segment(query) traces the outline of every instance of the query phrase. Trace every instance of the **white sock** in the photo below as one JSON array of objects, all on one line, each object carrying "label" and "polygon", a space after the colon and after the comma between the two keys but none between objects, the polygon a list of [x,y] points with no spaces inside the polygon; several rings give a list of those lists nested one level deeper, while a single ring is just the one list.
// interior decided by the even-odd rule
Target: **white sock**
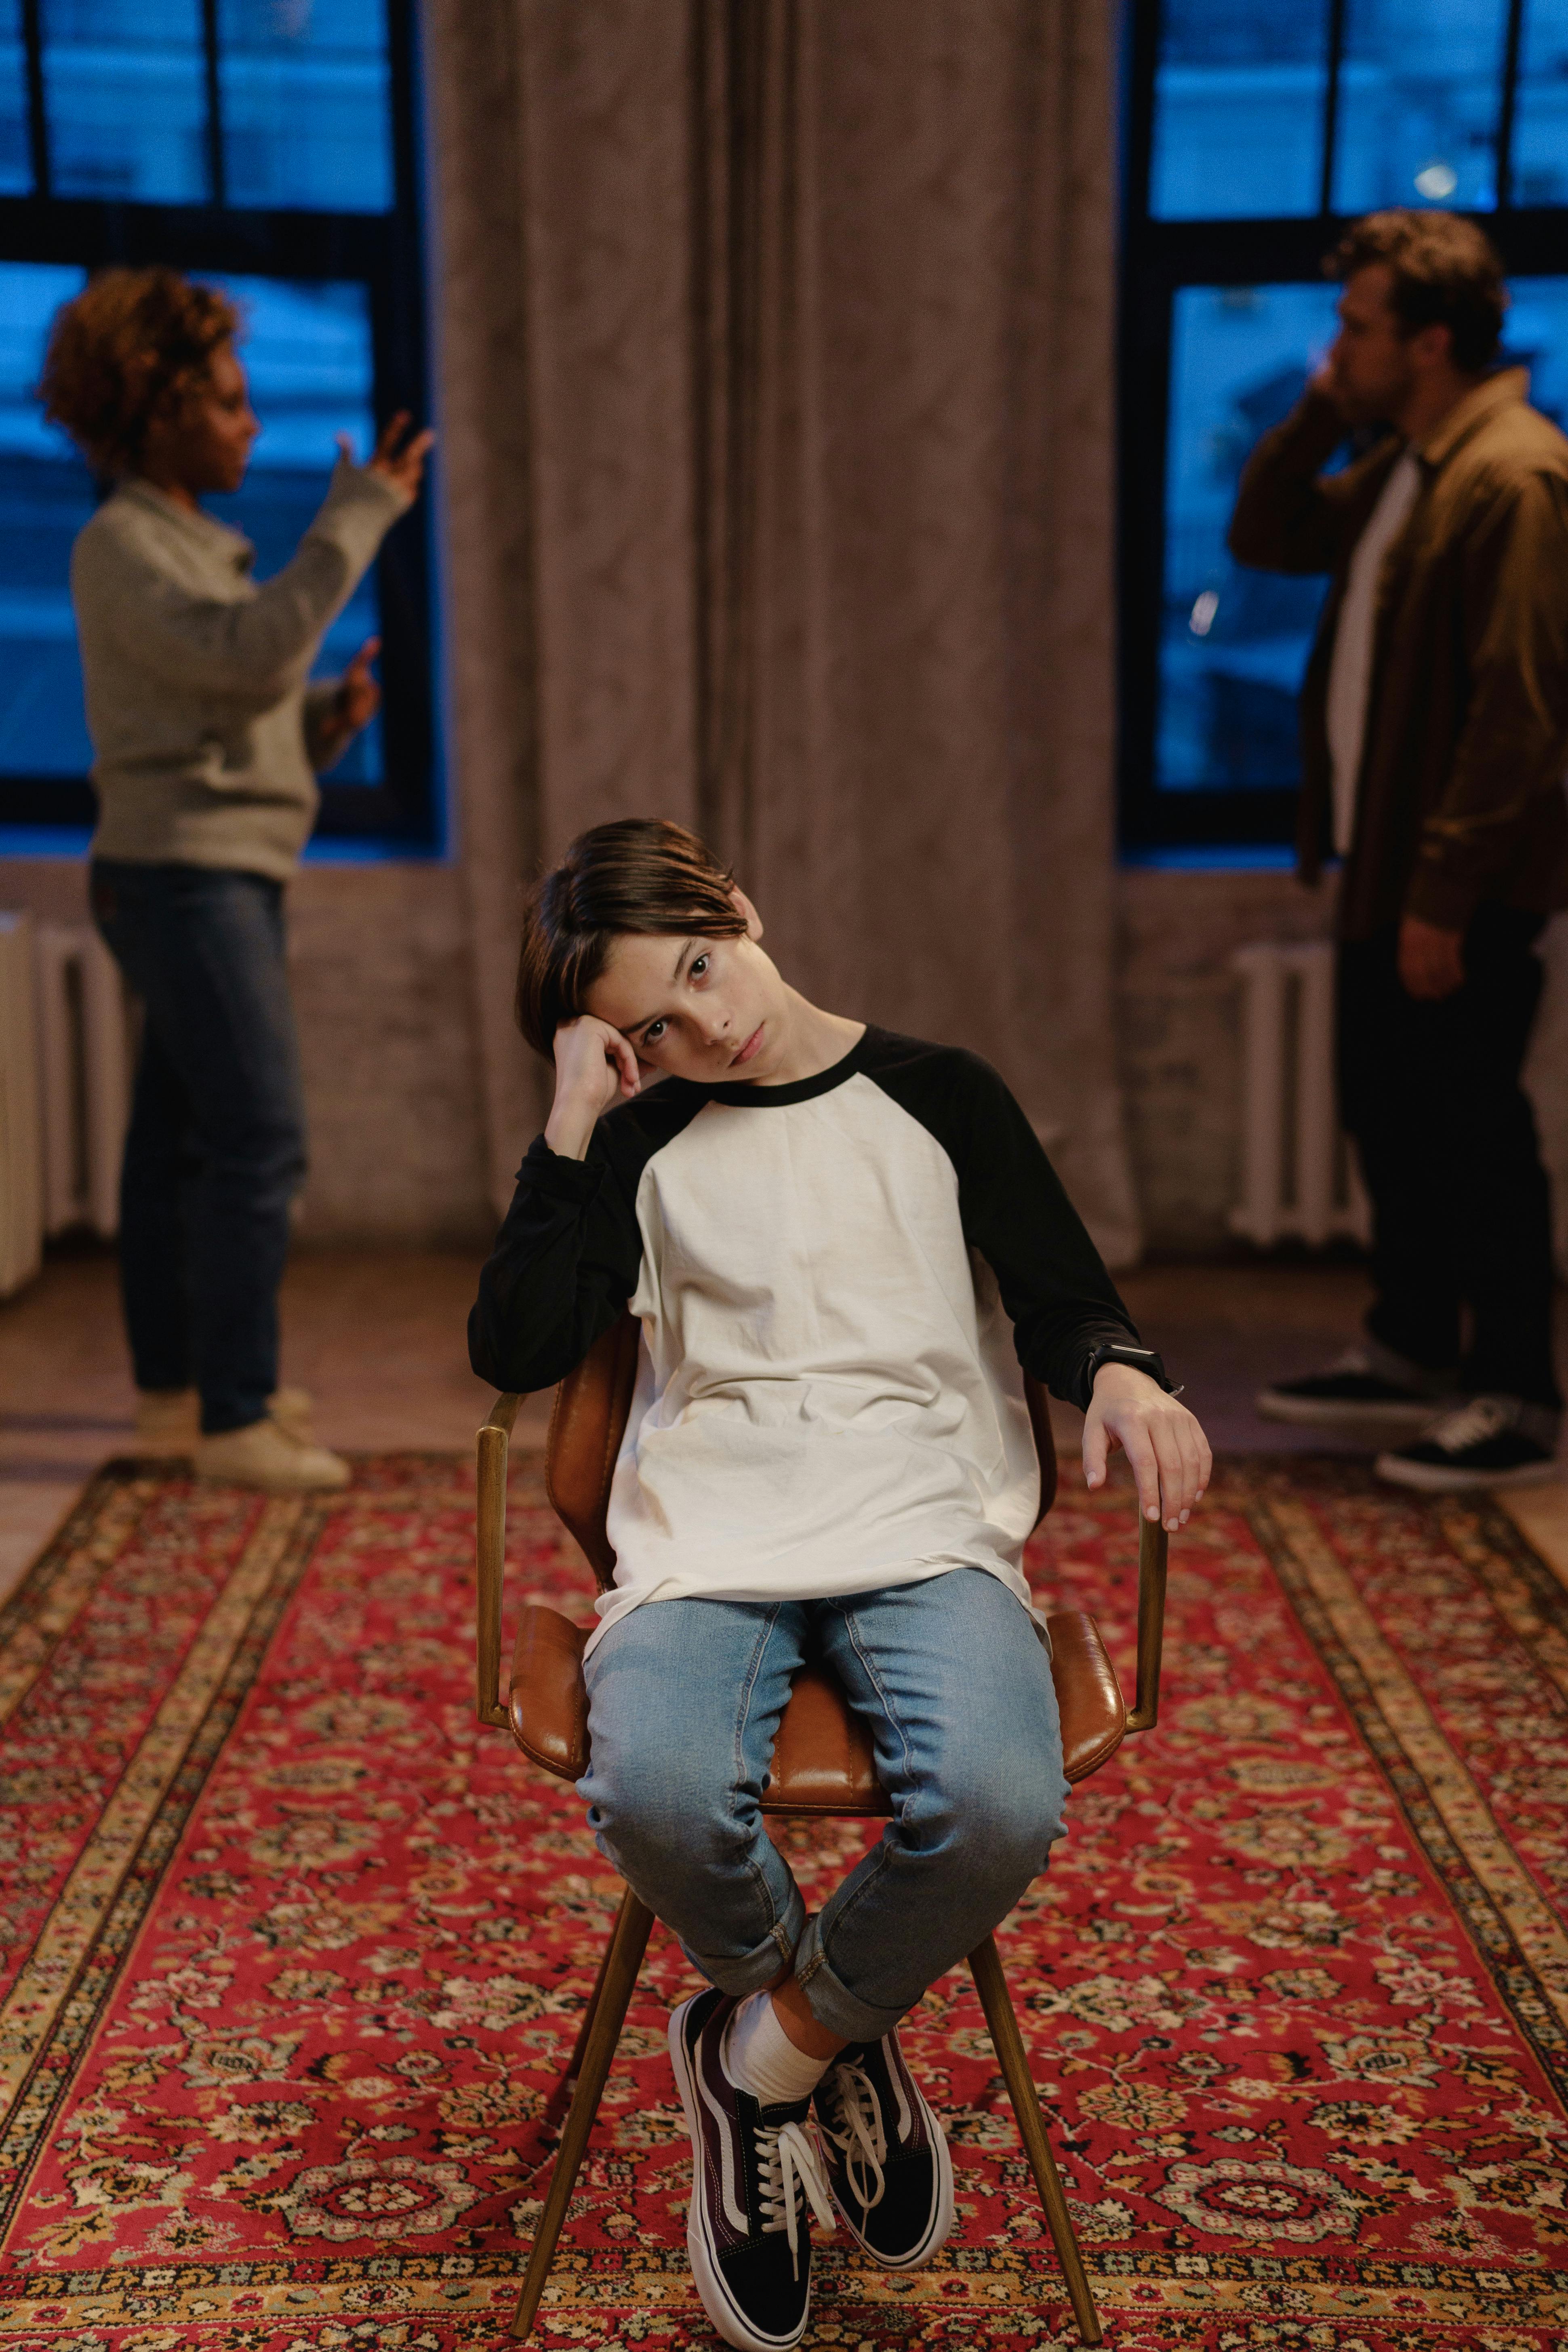
[{"label": "white sock", "polygon": [[778,2020],[770,1994],[762,1990],[742,2000],[731,2018],[721,2053],[731,2080],[765,2105],[797,2102],[809,2097],[831,2062],[812,2056],[793,2042]]}]

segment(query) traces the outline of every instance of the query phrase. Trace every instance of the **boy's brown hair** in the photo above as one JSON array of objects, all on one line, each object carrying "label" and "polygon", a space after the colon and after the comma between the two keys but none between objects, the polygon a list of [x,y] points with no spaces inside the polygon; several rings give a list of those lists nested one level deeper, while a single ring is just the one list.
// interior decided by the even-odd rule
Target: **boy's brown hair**
[{"label": "boy's brown hair", "polygon": [[589,989],[602,974],[616,937],[625,934],[735,937],[746,931],[746,919],[732,902],[733,877],[694,834],[666,819],[626,819],[594,827],[574,840],[561,863],[533,887],[525,908],[517,980],[516,1012],[519,1026],[531,1045],[548,1059],[557,1027],[583,1013]]},{"label": "boy's brown hair", "polygon": [[1480,374],[1496,360],[1508,299],[1500,257],[1488,236],[1473,223],[1450,213],[1396,208],[1373,213],[1352,226],[1324,266],[1327,275],[1342,281],[1367,266],[1386,265],[1392,275],[1391,305],[1407,337],[1435,323],[1449,328],[1453,364],[1465,373]]},{"label": "boy's brown hair", "polygon": [[115,476],[133,472],[141,461],[149,426],[157,415],[175,410],[206,376],[215,354],[238,334],[241,322],[237,308],[223,293],[168,268],[110,268],[92,275],[82,292],[60,308],[51,329],[38,392],[47,416],[66,429],[99,472]]}]

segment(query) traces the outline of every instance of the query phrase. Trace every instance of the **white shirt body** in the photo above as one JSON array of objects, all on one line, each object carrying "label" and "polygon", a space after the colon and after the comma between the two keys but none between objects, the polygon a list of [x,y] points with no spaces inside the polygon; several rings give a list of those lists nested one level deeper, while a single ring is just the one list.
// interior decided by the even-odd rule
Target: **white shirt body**
[{"label": "white shirt body", "polygon": [[1394,467],[1354,548],[1338,622],[1327,691],[1326,727],[1331,764],[1333,844],[1338,856],[1347,856],[1353,837],[1361,768],[1365,741],[1380,583],[1384,559],[1407,522],[1422,483],[1415,454],[1407,448]]}]

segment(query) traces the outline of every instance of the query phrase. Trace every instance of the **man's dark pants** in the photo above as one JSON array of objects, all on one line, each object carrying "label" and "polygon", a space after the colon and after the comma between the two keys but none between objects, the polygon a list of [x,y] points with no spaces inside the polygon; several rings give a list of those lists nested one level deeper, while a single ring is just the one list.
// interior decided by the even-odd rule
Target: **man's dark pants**
[{"label": "man's dark pants", "polygon": [[[1552,1264],[1550,1187],[1520,1074],[1543,982],[1535,947],[1544,918],[1492,905],[1479,909],[1465,937],[1465,983],[1446,1000],[1416,1001],[1397,979],[1397,931],[1340,945],[1338,1045],[1342,1118],[1356,1144],[1373,1213],[1373,1275],[1378,1294],[1366,1327],[1381,1344],[1432,1371],[1459,1367],[1458,1385],[1466,1393],[1508,1394],[1552,1409],[1561,1405],[1552,1350]],[[1464,1308],[1470,1314],[1467,1346],[1461,1328]]]},{"label": "man's dark pants", "polygon": [[278,1383],[278,1291],[288,1251],[290,1203],[305,1175],[304,1113],[297,1040],[286,972],[282,886],[248,871],[98,860],[91,870],[92,908],[99,928],[143,1006],[143,1031],[121,1188],[121,1265],[123,1299],[136,1382],[144,1391],[199,1386],[203,1432],[216,1433],[259,1421]]}]

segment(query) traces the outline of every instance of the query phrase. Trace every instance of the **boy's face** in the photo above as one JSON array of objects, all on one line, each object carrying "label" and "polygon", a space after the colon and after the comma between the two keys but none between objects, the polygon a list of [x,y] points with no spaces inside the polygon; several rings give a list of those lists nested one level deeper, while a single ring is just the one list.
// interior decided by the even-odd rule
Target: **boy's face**
[{"label": "boy's face", "polygon": [[737,890],[733,898],[748,922],[745,935],[723,939],[699,934],[624,935],[612,950],[605,971],[587,993],[586,1011],[628,1037],[643,1070],[703,1083],[766,1082],[784,1055],[792,995],[759,943],[763,927],[750,901]]}]

